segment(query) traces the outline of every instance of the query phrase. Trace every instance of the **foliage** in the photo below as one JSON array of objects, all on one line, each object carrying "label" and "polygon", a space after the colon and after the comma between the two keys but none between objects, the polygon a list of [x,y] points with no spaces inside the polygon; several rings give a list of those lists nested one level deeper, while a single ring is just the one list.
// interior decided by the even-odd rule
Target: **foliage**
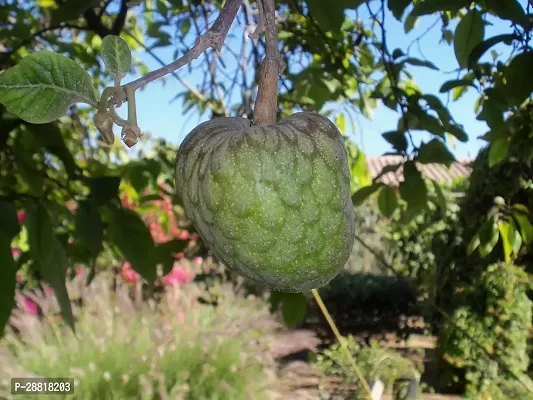
[{"label": "foliage", "polygon": [[[351,335],[345,338],[348,348],[357,361],[359,367],[366,379],[370,382],[374,382],[378,379],[382,381],[387,387],[391,387],[400,379],[414,379],[418,381],[423,371],[423,364],[409,359],[390,349],[384,349],[374,342],[368,347],[363,348],[357,344],[353,336]],[[315,364],[325,375],[342,377],[343,381],[342,384],[348,386],[359,383],[359,379],[355,375],[345,352],[339,344],[335,343],[319,353],[316,357]],[[359,389],[355,390],[352,389],[349,393],[354,395],[353,399],[365,399],[366,393]]]},{"label": "foliage", "polygon": [[[497,393],[501,384],[516,386],[512,381],[519,379],[527,379],[523,376],[529,365],[529,357],[527,353],[527,347],[532,316],[532,303],[527,294],[530,284],[527,274],[521,268],[503,263],[490,265],[469,288],[467,293],[462,294],[464,306],[457,308],[450,319],[444,322],[439,339],[439,348],[444,360],[452,366],[465,370],[466,390],[467,398],[477,398],[484,393]],[[522,393],[533,389],[532,382],[525,382],[526,388],[521,388]],[[531,391],[527,396],[518,398],[532,398]],[[515,398],[506,393],[506,397],[496,398]]]},{"label": "foliage", "polygon": [[[180,398],[245,399],[253,392],[259,398],[277,383],[271,372],[273,361],[266,350],[267,343],[278,324],[270,317],[265,303],[235,295],[230,285],[219,284],[206,292],[206,288],[196,284],[168,287],[157,303],[143,301],[127,281],[118,282],[115,290],[111,290],[112,274],[100,272],[89,287],[85,285],[85,277],[82,273],[69,282],[67,286],[73,300],[73,310],[78,321],[76,337],[57,317],[58,306],[53,296],[44,292],[17,291],[17,307],[12,316],[13,328],[0,343],[0,375],[4,377],[17,376],[74,377],[76,384],[74,399],[136,398],[141,399]],[[218,307],[198,303],[198,295],[217,296]],[[9,392],[9,381],[1,381],[4,396]],[[34,313],[38,307],[41,315]]]}]

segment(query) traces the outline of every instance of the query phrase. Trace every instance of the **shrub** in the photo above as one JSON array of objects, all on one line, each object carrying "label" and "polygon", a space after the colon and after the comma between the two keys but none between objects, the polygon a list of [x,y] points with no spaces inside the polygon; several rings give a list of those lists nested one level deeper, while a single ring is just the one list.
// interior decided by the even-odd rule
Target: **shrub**
[{"label": "shrub", "polygon": [[[76,336],[56,317],[59,310],[54,297],[45,294],[17,293],[18,308],[14,312],[11,322],[14,328],[0,343],[0,377],[21,376],[74,377],[77,383],[74,399],[155,399],[172,398],[195,399],[249,399],[252,392],[258,399],[275,380],[271,372],[273,361],[267,350],[267,342],[277,324],[270,316],[265,302],[235,296],[229,287],[221,284],[213,286],[208,293],[198,284],[168,287],[158,303],[141,301],[138,294],[132,296],[131,285],[118,281],[116,290],[112,290],[108,276],[102,273],[88,287],[81,276],[69,282],[68,287],[72,297],[82,299],[83,307],[73,305],[77,319]],[[24,298],[30,298],[42,311],[42,318],[24,307]],[[217,297],[217,307],[201,304],[197,300],[200,294]],[[8,390],[9,382],[1,381],[0,389]]]},{"label": "shrub", "polygon": [[[465,295],[465,305],[456,309],[451,319],[443,323],[439,341],[439,351],[443,359],[450,365],[464,371],[464,379],[466,383],[466,397],[478,400],[480,393],[501,392],[502,388],[509,386],[508,382],[516,381],[516,376],[522,376],[528,368],[529,362],[527,351],[527,344],[532,316],[532,303],[526,293],[529,287],[528,276],[523,270],[513,265],[500,263],[489,266]],[[532,398],[528,397],[495,397],[498,398]]]},{"label": "shrub", "polygon": [[[357,361],[357,364],[365,378],[370,385],[378,379],[382,381],[386,387],[391,387],[401,379],[412,379],[419,380],[420,376],[423,371],[423,365],[400,355],[398,352],[390,349],[384,349],[374,342],[368,347],[362,347],[357,344],[353,336],[346,337],[347,346]],[[367,394],[361,386],[358,378],[355,374],[348,358],[345,352],[337,342],[317,355],[314,363],[325,375],[332,376],[341,377],[343,386],[358,386],[350,392],[354,394],[354,399],[367,399]],[[342,386],[337,391],[343,391]]]}]

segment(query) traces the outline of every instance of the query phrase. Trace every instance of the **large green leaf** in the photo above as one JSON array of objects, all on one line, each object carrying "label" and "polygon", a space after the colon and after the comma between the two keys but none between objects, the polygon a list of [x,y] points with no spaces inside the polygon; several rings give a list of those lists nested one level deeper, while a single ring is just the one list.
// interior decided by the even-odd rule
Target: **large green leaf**
[{"label": "large green leaf", "polygon": [[404,164],[404,181],[400,183],[399,187],[401,198],[408,204],[408,209],[415,210],[415,211],[424,208],[427,202],[427,188],[421,173],[416,167],[414,161],[409,161]]},{"label": "large green leaf", "polygon": [[96,258],[102,249],[103,231],[103,223],[99,212],[94,202],[88,201],[82,201],[78,203],[78,207],[76,211],[75,222],[75,227],[77,235],[84,242],[91,254]]},{"label": "large green leaf", "polygon": [[398,21],[401,21],[404,12],[407,7],[411,4],[412,0],[388,0],[388,7],[394,16]]},{"label": "large green leaf", "polygon": [[378,197],[378,204],[380,211],[385,218],[389,218],[392,216],[398,205],[398,199],[395,190],[388,186],[382,188]]},{"label": "large green leaf", "polygon": [[68,266],[68,260],[64,249],[61,243],[56,236],[48,212],[42,203],[37,204],[29,204],[27,208],[26,223],[28,235],[28,241],[30,248],[30,254],[43,278],[53,289],[64,319],[74,331],[74,318],[72,312],[71,305],[66,285],[66,273]]},{"label": "large green leaf", "polygon": [[399,152],[406,152],[408,145],[407,139],[404,132],[398,131],[390,131],[382,134],[382,137],[393,146],[394,149]]},{"label": "large green leaf", "polygon": [[383,184],[379,182],[374,182],[369,186],[365,186],[357,190],[352,196],[352,201],[355,206],[362,204],[365,200],[377,191]]},{"label": "large green leaf", "polygon": [[55,155],[62,161],[69,176],[73,176],[77,168],[78,168],[71,153],[67,147],[62,135],[59,127],[53,123],[48,123],[46,124],[38,124],[40,125],[30,124],[26,125],[28,129],[36,138],[46,150]]},{"label": "large green leaf", "polygon": [[483,55],[487,51],[493,46],[501,42],[505,43],[509,45],[515,40],[520,38],[515,34],[501,34],[488,39],[483,41],[475,46],[472,50],[469,56],[468,63],[469,68],[473,68],[473,67]]},{"label": "large green leaf", "polygon": [[156,278],[156,266],[158,262],[158,256],[154,242],[148,229],[139,215],[132,210],[122,209],[112,209],[109,222],[108,230],[112,241],[118,248],[126,260],[131,264],[132,268],[140,274],[148,283],[153,284]]},{"label": "large green leaf", "polygon": [[307,0],[307,5],[311,15],[318,23],[323,30],[333,32],[331,33],[336,33],[340,32],[340,28],[344,20],[344,8],[340,2],[338,2],[333,6],[322,0]]},{"label": "large green leaf", "polygon": [[461,68],[467,68],[469,57],[473,49],[483,40],[485,29],[481,13],[475,9],[472,9],[463,17],[457,26],[454,37],[454,49],[457,60]]},{"label": "large green leaf", "polygon": [[118,197],[119,188],[121,179],[120,177],[108,176],[104,176],[100,177],[94,177],[89,179],[88,182],[91,189],[91,196],[96,205],[99,206],[103,205],[107,203],[111,200]]},{"label": "large green leaf", "polygon": [[518,0],[485,0],[487,7],[497,15],[501,18],[522,25],[527,25],[527,17],[525,12],[523,8],[520,4]]},{"label": "large green leaf", "polygon": [[529,71],[533,71],[533,52],[525,52],[517,55],[513,58],[504,72],[504,75],[506,82],[505,90],[508,98],[515,105],[519,105],[530,96],[533,91],[533,74],[526,72]]},{"label": "large green leaf", "polygon": [[443,84],[439,90],[440,93],[444,93],[455,88],[460,87],[468,86],[475,87],[474,83],[473,85],[473,80],[469,79],[457,79],[455,80],[451,80],[447,81]]},{"label": "large green leaf", "polygon": [[0,74],[0,103],[5,105],[7,110],[28,122],[37,124],[51,122],[65,115],[69,107],[76,103],[86,103],[96,107],[97,103],[96,93],[90,74],[74,61],[60,54],[45,50],[33,53],[23,58],[20,63]]},{"label": "large green leaf", "polygon": [[415,6],[411,15],[416,16],[431,14],[438,12],[449,11],[457,11],[464,7],[468,6],[471,2],[471,0],[423,0],[418,2]]},{"label": "large green leaf", "polygon": [[486,220],[480,229],[479,234],[479,238],[480,242],[479,247],[479,252],[481,257],[485,257],[492,252],[498,241],[499,237],[499,231],[497,222],[495,217],[493,216]]},{"label": "large green leaf", "polygon": [[502,239],[502,247],[504,254],[504,258],[506,263],[511,263],[511,256],[513,249],[513,244],[512,239],[513,241],[515,236],[511,237],[511,225],[508,221],[502,220],[498,220],[498,227],[501,239]]},{"label": "large green leaf", "polygon": [[163,265],[163,274],[170,272],[176,260],[176,254],[184,251],[187,246],[189,242],[185,240],[174,239],[173,240],[158,244],[156,247],[157,259],[157,263]]},{"label": "large green leaf", "polygon": [[490,146],[489,155],[488,157],[489,167],[492,167],[496,165],[505,160],[508,154],[510,144],[507,138],[497,138]]},{"label": "large green leaf", "polygon": [[76,0],[66,0],[61,2],[61,6],[53,10],[51,14],[52,16],[51,25],[57,25],[60,23],[79,18],[83,13],[83,12],[89,8],[98,6],[102,2],[99,0],[86,0],[82,1]]},{"label": "large green leaf", "polygon": [[108,35],[103,40],[101,46],[101,54],[107,69],[116,79],[120,80],[130,71],[132,64],[132,55],[127,43],[123,39],[118,36],[112,35]]},{"label": "large green leaf", "polygon": [[517,224],[523,243],[530,244],[533,240],[533,226],[529,218],[529,213],[526,207],[519,204],[515,204],[512,208],[512,215]]},{"label": "large green leaf", "polygon": [[307,303],[305,297],[302,293],[283,293],[282,306],[282,312],[284,320],[287,326],[292,328],[302,321],[305,315]]},{"label": "large green leaf", "polygon": [[449,151],[444,143],[440,140],[436,138],[427,143],[423,143],[420,147],[418,154],[417,161],[424,164],[431,163],[440,163],[446,165],[448,168],[455,160],[454,155]]}]

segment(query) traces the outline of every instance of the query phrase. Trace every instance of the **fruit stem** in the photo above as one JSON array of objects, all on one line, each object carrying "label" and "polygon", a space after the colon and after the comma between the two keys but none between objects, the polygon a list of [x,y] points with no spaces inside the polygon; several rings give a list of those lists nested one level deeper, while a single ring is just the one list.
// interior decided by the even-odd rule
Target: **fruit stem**
[{"label": "fruit stem", "polygon": [[257,95],[254,110],[254,125],[267,125],[276,123],[278,88],[279,75],[284,71],[286,66],[280,54],[278,47],[274,0],[257,0],[262,2],[262,6],[266,37],[265,45],[266,49],[260,72]]},{"label": "fruit stem", "polygon": [[335,323],[322,300],[320,295],[316,289],[311,289],[312,293],[318,305],[332,330],[341,346],[345,352],[349,360],[354,372],[360,381],[363,387],[367,393],[370,400],[372,400],[372,393],[371,389],[362,372],[358,366],[350,351],[348,347],[345,339],[340,333]]}]

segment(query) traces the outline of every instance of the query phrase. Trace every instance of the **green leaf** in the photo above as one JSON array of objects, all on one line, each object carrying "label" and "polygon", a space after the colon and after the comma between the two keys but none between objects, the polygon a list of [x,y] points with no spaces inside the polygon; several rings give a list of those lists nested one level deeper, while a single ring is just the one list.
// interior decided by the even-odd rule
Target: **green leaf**
[{"label": "green leaf", "polygon": [[18,173],[20,177],[28,187],[30,193],[35,196],[40,196],[43,190],[44,178],[43,172],[38,169],[32,153],[25,148],[21,141],[17,140],[14,146],[15,164]]},{"label": "green leaf", "polygon": [[504,220],[498,220],[498,227],[501,239],[502,239],[502,245],[504,254],[504,258],[506,263],[511,263],[511,256],[513,249],[513,244],[511,240],[515,240],[510,235],[511,231],[511,227],[510,223]]},{"label": "green leaf", "polygon": [[[513,205],[512,210],[512,215],[518,226],[522,240],[526,245],[530,244],[533,240],[533,226],[530,221],[529,216],[529,212],[527,212],[527,208],[523,206],[519,207],[521,205]],[[524,211],[524,207],[526,211]]]},{"label": "green leaf", "polygon": [[424,0],[418,2],[415,6],[411,14],[411,15],[416,16],[431,14],[438,12],[447,11],[457,11],[464,7],[467,7],[472,2],[469,0]]},{"label": "green leaf", "polygon": [[491,142],[488,159],[489,163],[489,167],[492,167],[505,160],[508,154],[509,146],[510,144],[507,138],[497,138],[492,144]]},{"label": "green leaf", "polygon": [[472,9],[463,17],[457,26],[454,37],[454,49],[457,60],[461,68],[468,68],[468,59],[473,49],[483,40],[485,29],[481,13],[475,9]]},{"label": "green leaf", "polygon": [[46,150],[55,155],[62,161],[69,176],[73,176],[78,167],[77,166],[71,153],[67,147],[64,140],[59,127],[55,124],[51,123],[37,125],[31,124],[26,125],[28,129],[36,138]]},{"label": "green leaf", "polygon": [[15,66],[4,71],[0,76],[0,103],[4,105],[8,111],[28,122],[37,124],[51,122],[65,115],[70,106],[76,103],[86,103],[96,107],[97,103],[96,93],[90,75],[79,65],[69,58],[50,51],[39,51],[26,56]]},{"label": "green leaf", "polygon": [[389,131],[391,132],[386,132],[381,135],[386,141],[392,145],[395,150],[401,153],[406,151],[408,146],[407,139],[404,132],[396,131]]},{"label": "green leaf", "polygon": [[525,53],[520,53],[513,58],[505,70],[503,74],[506,81],[505,90],[508,97],[513,103],[513,105],[519,105],[530,96],[533,91],[533,74],[525,73],[525,71],[533,71],[533,52],[527,52]]},{"label": "green leaf", "polygon": [[468,64],[469,68],[473,68],[473,67],[483,55],[487,51],[493,46],[499,43],[503,42],[507,44],[511,44],[515,40],[520,38],[514,34],[502,34],[493,37],[489,39],[483,41],[475,46],[472,50],[469,56],[468,60]]},{"label": "green leaf", "polygon": [[381,189],[378,199],[378,204],[380,211],[385,218],[390,218],[396,209],[398,205],[398,201],[396,193],[394,189],[388,186],[386,186]]},{"label": "green leaf", "polygon": [[436,138],[427,143],[423,143],[420,147],[417,158],[417,161],[424,164],[431,163],[438,163],[446,165],[448,168],[455,160],[454,155],[449,151],[444,143],[440,140]]},{"label": "green leaf", "polygon": [[446,124],[445,128],[447,132],[462,142],[467,142],[468,140],[468,136],[463,129],[463,128],[457,125],[453,124]]},{"label": "green leaf", "polygon": [[163,268],[163,274],[167,274],[171,271],[176,260],[175,255],[183,251],[187,247],[189,242],[185,240],[174,239],[157,245],[156,249],[158,264],[162,264]]},{"label": "green leaf", "polygon": [[417,24],[419,17],[417,16],[412,15],[412,14],[413,13],[409,14],[404,23],[404,29],[405,33],[409,33]]},{"label": "green leaf", "polygon": [[0,201],[0,234],[6,237],[10,242],[15,236],[19,234],[20,230],[20,226],[17,215],[17,210],[14,202],[10,201]]},{"label": "green leaf", "polygon": [[355,206],[360,205],[369,197],[377,191],[383,184],[378,182],[378,183],[374,182],[376,183],[372,183],[372,185],[363,187],[357,190],[352,196],[352,201]]},{"label": "green leaf", "polygon": [[3,336],[4,330],[9,320],[13,308],[15,304],[16,273],[17,267],[11,252],[11,240],[5,235],[0,235],[0,263],[2,267],[2,275],[0,281],[0,338]]},{"label": "green leaf", "polygon": [[126,260],[131,264],[132,268],[140,274],[149,284],[154,284],[156,277],[156,267],[158,260],[158,256],[154,242],[148,229],[139,215],[131,210],[123,209],[112,209],[109,222],[108,230],[112,241],[118,248]]},{"label": "green leaf", "polygon": [[398,21],[401,21],[404,12],[407,7],[411,4],[412,0],[388,0],[388,7],[394,16]]},{"label": "green leaf", "polygon": [[74,318],[72,313],[71,304],[65,282],[68,265],[68,260],[64,249],[61,243],[55,235],[51,220],[46,209],[43,204],[34,204],[27,207],[26,224],[28,235],[28,241],[30,248],[30,254],[43,278],[53,289],[64,319],[70,327],[74,330]]},{"label": "green leaf", "polygon": [[269,299],[270,305],[270,313],[274,313],[279,309],[279,305],[282,304],[283,297],[284,293],[272,290],[270,293]]},{"label": "green leaf", "polygon": [[512,252],[515,256],[519,253],[522,243],[522,238],[519,231],[516,226],[515,222],[512,218],[509,222],[510,227],[509,230],[509,236],[511,243],[512,248]]},{"label": "green leaf", "polygon": [[307,0],[307,4],[310,14],[318,23],[323,30],[335,33],[340,32],[340,29],[344,20],[344,8],[340,3],[333,7],[329,4],[321,0]]},{"label": "green leaf", "polygon": [[407,161],[404,165],[404,181],[400,183],[399,188],[401,198],[407,203],[408,209],[416,211],[424,208],[427,202],[427,188],[424,180],[420,172],[416,167],[413,161]]},{"label": "green leaf", "polygon": [[499,234],[498,225],[494,216],[487,219],[481,228],[479,232],[480,243],[479,250],[481,257],[485,257],[491,253],[497,243],[499,238]]},{"label": "green leaf", "polygon": [[120,80],[130,71],[132,64],[132,57],[131,52],[126,42],[118,36],[112,35],[107,35],[102,41],[101,47],[100,51],[107,69],[115,79]]},{"label": "green leaf", "polygon": [[431,62],[426,60],[422,60],[415,58],[410,57],[402,61],[405,63],[416,66],[420,66],[427,67],[434,70],[439,70],[439,69],[436,65]]},{"label": "green leaf", "polygon": [[501,18],[522,25],[527,25],[528,20],[525,11],[517,0],[485,0],[488,8]]},{"label": "green leaf", "polygon": [[466,79],[459,79],[455,80],[450,80],[444,83],[439,90],[440,93],[444,93],[457,87],[461,87],[468,86],[475,87],[472,80]]},{"label": "green leaf", "polygon": [[89,179],[89,185],[91,189],[91,196],[96,205],[99,206],[106,204],[114,198],[118,198],[118,193],[121,179],[120,177],[106,176],[101,177],[94,177]]},{"label": "green leaf", "polygon": [[303,320],[306,312],[307,303],[305,297],[302,293],[283,293],[283,307],[282,312],[285,323],[290,328],[294,327]]},{"label": "green leaf", "polygon": [[471,239],[468,245],[467,250],[467,255],[471,255],[478,247],[480,243],[479,233],[476,233]]},{"label": "green leaf", "polygon": [[95,257],[97,257],[102,249],[103,231],[103,225],[101,217],[93,202],[85,201],[78,202],[78,207],[76,211],[75,222],[75,227],[78,237],[83,240],[91,254]]},{"label": "green leaf", "polygon": [[71,20],[76,19],[82,15],[84,11],[90,8],[98,6],[102,2],[99,0],[87,0],[83,1],[75,0],[65,0],[67,1],[62,1],[60,7],[52,11],[51,25],[55,26],[62,22],[65,22]]}]

